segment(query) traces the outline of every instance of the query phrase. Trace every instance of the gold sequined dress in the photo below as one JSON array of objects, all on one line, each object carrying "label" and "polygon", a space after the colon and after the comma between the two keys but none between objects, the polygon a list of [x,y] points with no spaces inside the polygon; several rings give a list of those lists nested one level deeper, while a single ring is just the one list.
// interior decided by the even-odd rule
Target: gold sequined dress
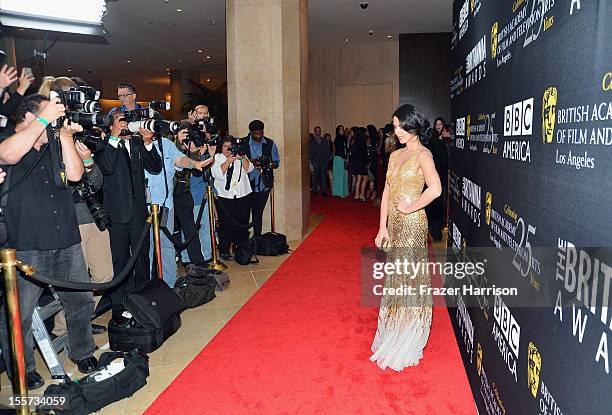
[{"label": "gold sequined dress", "polygon": [[[420,151],[416,151],[405,160],[395,175],[396,163],[402,150],[398,150],[391,154],[387,175],[387,181],[390,187],[388,210],[388,226],[391,248],[387,255],[386,262],[415,264],[407,269],[402,267],[401,271],[386,275],[384,289],[397,289],[392,296],[389,290],[382,296],[378,322],[378,328],[371,348],[374,353],[369,360],[374,361],[383,369],[388,367],[399,372],[406,367],[416,365],[423,356],[423,350],[429,338],[432,316],[432,297],[426,293],[419,295],[421,286],[431,287],[431,278],[427,270],[427,246],[428,224],[424,208],[411,214],[403,214],[397,210],[397,203],[402,199],[417,200],[423,192],[425,182],[422,174],[418,170],[416,159]],[[413,287],[412,294],[407,287]]]}]

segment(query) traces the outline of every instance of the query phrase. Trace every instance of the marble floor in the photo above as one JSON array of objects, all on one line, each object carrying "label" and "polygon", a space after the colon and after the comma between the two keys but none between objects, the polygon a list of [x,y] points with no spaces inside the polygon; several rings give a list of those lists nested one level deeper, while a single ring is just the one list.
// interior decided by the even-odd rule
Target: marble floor
[{"label": "marble floor", "polygon": [[[142,414],[157,397],[240,309],[249,299],[281,265],[291,254],[275,257],[259,257],[260,261],[257,265],[242,266],[232,261],[227,263],[231,283],[228,290],[217,293],[217,297],[209,303],[196,309],[187,310],[181,314],[182,326],[176,334],[167,340],[161,348],[150,354],[150,375],[147,381],[147,385],[131,397],[114,403],[101,410],[98,414],[105,415],[123,415]],[[37,351],[37,369],[46,382],[44,387],[31,393],[40,395],[51,381],[50,374],[39,353]],[[96,353],[96,357],[108,349],[108,336],[104,334],[95,337],[96,343],[100,349]],[[65,369],[72,378],[78,378],[82,376],[71,361],[65,357]],[[2,394],[10,393],[10,383],[5,373],[0,376]],[[323,217],[319,215],[311,215],[310,232],[322,221]],[[95,323],[107,326],[110,317],[110,312],[98,318]],[[302,241],[289,242],[290,248],[295,251]]]}]

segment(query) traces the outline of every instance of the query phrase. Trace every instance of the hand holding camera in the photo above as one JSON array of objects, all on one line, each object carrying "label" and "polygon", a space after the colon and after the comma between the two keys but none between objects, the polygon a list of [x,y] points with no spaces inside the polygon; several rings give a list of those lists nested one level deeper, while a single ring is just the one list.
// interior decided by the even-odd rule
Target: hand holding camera
[{"label": "hand holding camera", "polygon": [[40,106],[39,116],[44,119],[51,123],[55,121],[59,118],[65,116],[66,107],[61,103],[60,98],[55,98],[49,101],[43,101]]},{"label": "hand holding camera", "polygon": [[78,141],[74,143],[76,144],[75,145],[77,152],[83,161],[92,159],[92,153],[91,151],[86,145],[79,141]]},{"label": "hand holding camera", "polygon": [[154,134],[154,132],[148,129],[144,128],[139,128],[139,131],[143,138],[144,144],[147,145],[151,144],[153,140]]},{"label": "hand holding camera", "polygon": [[78,123],[70,122],[69,120],[65,119],[63,125],[60,130],[60,139],[66,138],[70,138],[72,140],[75,133],[78,133],[83,131],[83,127],[79,124]]}]

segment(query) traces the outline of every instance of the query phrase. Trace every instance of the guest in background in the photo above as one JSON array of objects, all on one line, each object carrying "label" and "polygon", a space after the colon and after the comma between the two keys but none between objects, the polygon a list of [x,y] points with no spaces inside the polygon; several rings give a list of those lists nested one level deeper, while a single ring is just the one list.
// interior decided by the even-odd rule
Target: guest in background
[{"label": "guest in background", "polygon": [[[442,182],[442,190],[445,186],[444,179],[448,174],[448,155],[446,147],[443,141],[436,136],[437,132],[437,126],[438,121],[434,125],[434,132],[430,135],[422,138],[422,142],[429,150],[432,154],[436,170]],[[437,242],[441,241],[442,237],[442,230],[445,214],[444,215],[445,203],[442,194],[432,201],[425,209],[427,215],[429,230],[433,240]]]},{"label": "guest in background", "polygon": [[378,186],[377,161],[379,139],[378,136],[378,131],[374,125],[371,124],[367,126],[368,136],[370,140],[368,148],[369,164],[369,168],[368,168],[370,180],[370,199],[375,199]]},{"label": "guest in background", "polygon": [[330,150],[329,145],[321,135],[321,128],[317,126],[314,130],[314,138],[310,144],[309,154],[312,174],[312,187],[314,192],[317,193],[321,192],[322,196],[327,196],[327,168],[330,157]]},{"label": "guest in background", "polygon": [[329,147],[329,151],[330,157],[327,166],[327,174],[329,182],[329,187],[333,189],[333,162],[334,144],[332,140],[331,135],[330,133],[325,133],[324,138],[327,143],[328,143]]},{"label": "guest in background", "polygon": [[387,172],[390,154],[397,149],[397,139],[396,139],[393,131],[393,127],[391,124],[387,124],[384,128],[383,155],[383,164],[385,176]]},{"label": "guest in background", "polygon": [[336,136],[334,141],[333,166],[332,196],[335,196],[343,198],[348,196],[348,180],[346,167],[347,151],[347,140],[345,135],[343,126],[339,125],[336,129]]},{"label": "guest in background", "polygon": [[355,165],[352,158],[351,151],[352,147],[355,137],[354,131],[355,131],[357,127],[353,127],[346,130],[347,144],[348,153],[347,151],[348,169],[348,181],[349,193],[355,193],[356,176],[355,171]]},{"label": "guest in background", "polygon": [[443,128],[446,123],[443,117],[437,117],[434,123],[434,127],[432,128],[430,134],[428,135],[432,138],[438,138],[442,135]]},{"label": "guest in background", "polygon": [[353,127],[354,135],[355,136],[351,148],[351,159],[354,165],[354,169],[356,177],[355,190],[355,194],[354,199],[366,202],[365,193],[365,189],[368,178],[368,156],[366,139],[367,129],[359,127]]}]

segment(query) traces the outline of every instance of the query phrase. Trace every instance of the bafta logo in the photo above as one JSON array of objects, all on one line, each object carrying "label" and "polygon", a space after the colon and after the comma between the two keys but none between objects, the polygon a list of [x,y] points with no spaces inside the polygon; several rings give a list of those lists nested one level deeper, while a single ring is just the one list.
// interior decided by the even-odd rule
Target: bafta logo
[{"label": "bafta logo", "polygon": [[487,192],[486,195],[486,212],[485,210],[486,218],[486,224],[489,225],[490,225],[491,214],[492,204],[492,194],[489,192]]},{"label": "bafta logo", "polygon": [[471,13],[473,14],[474,12],[475,0],[470,0],[470,5]]},{"label": "bafta logo", "polygon": [[554,136],[554,131],[556,119],[556,112],[558,96],[557,88],[553,86],[545,90],[543,97],[542,116],[543,121],[542,128],[543,143],[552,143]]},{"label": "bafta logo", "polygon": [[498,22],[495,22],[492,27],[491,32],[491,41],[492,59],[495,59],[497,54],[498,40]]},{"label": "bafta logo", "polygon": [[476,349],[477,355],[477,363],[476,361],[477,366],[477,370],[479,377],[481,374],[482,370],[482,366],[483,350],[481,345],[479,344],[481,343],[477,343],[477,351]]},{"label": "bafta logo", "polygon": [[471,119],[470,115],[467,115],[466,120],[466,138],[468,142],[470,139],[470,125]]},{"label": "bafta logo", "polygon": [[542,365],[542,358],[540,353],[534,343],[530,342],[528,346],[528,385],[534,398],[536,398],[539,385],[541,367]]}]

